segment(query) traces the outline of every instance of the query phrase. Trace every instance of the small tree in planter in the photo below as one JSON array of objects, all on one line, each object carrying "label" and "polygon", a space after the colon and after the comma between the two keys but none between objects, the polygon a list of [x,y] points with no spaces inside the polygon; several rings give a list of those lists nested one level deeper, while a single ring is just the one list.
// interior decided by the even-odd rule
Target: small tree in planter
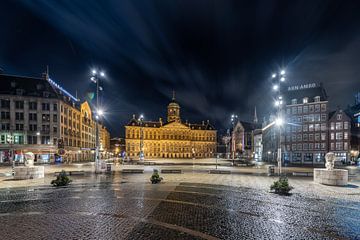
[{"label": "small tree in planter", "polygon": [[56,179],[51,181],[51,184],[56,187],[65,186],[69,185],[72,181],[66,174],[66,173],[63,169],[60,174],[56,177]]},{"label": "small tree in planter", "polygon": [[289,195],[289,193],[293,188],[293,187],[289,185],[287,177],[283,176],[281,176],[278,181],[276,181],[270,186],[270,190],[275,190],[273,191],[277,194],[284,195]]},{"label": "small tree in planter", "polygon": [[164,178],[160,177],[157,169],[154,169],[153,173],[150,179],[151,183],[154,184],[160,183],[163,179]]}]

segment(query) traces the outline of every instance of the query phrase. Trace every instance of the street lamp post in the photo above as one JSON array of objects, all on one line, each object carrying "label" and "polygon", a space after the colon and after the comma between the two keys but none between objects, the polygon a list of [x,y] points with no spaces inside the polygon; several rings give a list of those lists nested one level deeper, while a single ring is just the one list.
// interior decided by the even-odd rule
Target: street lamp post
[{"label": "street lamp post", "polygon": [[286,81],[285,70],[281,70],[279,74],[272,74],[273,84],[273,89],[276,93],[275,98],[275,106],[277,109],[277,118],[275,121],[275,123],[278,127],[279,134],[279,138],[277,154],[278,171],[279,177],[282,173],[282,161],[281,157],[282,155],[281,138],[282,130],[281,132],[281,127],[283,124],[282,111],[282,107],[284,103],[284,99],[281,95],[281,84]]},{"label": "street lamp post", "polygon": [[235,156],[236,149],[235,144],[235,139],[236,141],[234,134],[234,129],[236,122],[238,118],[238,116],[233,114],[231,116],[231,132],[230,130],[231,148],[230,146],[232,157],[233,164],[234,166]]},{"label": "street lamp post", "polygon": [[139,160],[142,161],[144,160],[144,153],[143,151],[144,141],[143,126],[144,116],[141,114],[139,118],[140,126],[140,147]]},{"label": "street lamp post", "polygon": [[100,136],[99,131],[99,122],[100,118],[103,114],[103,112],[100,108],[99,102],[99,98],[100,84],[99,86],[100,77],[105,77],[105,76],[104,72],[100,71],[100,73],[98,70],[94,69],[93,71],[92,69],[92,73],[91,82],[92,80],[95,84],[96,82],[96,118],[96,136],[95,155],[95,172],[99,172],[100,168],[99,147],[100,139],[99,141]]}]

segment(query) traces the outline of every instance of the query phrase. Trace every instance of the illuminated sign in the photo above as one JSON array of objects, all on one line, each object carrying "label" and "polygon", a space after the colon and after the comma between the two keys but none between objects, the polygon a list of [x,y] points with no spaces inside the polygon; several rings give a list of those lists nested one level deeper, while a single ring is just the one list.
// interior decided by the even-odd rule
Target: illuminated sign
[{"label": "illuminated sign", "polygon": [[308,83],[310,84],[305,84],[293,86],[289,86],[288,89],[288,91],[302,90],[305,89],[316,88],[317,86],[317,84],[315,83]]},{"label": "illuminated sign", "polygon": [[48,80],[50,84],[51,84],[62,92],[73,100],[75,101],[79,101],[78,99],[73,96],[67,91],[59,85],[56,82],[49,78]]}]

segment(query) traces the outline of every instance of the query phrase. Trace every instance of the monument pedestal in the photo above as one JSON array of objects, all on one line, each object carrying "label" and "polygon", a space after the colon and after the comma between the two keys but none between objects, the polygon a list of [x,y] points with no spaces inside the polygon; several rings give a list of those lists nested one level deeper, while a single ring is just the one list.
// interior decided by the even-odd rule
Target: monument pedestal
[{"label": "monument pedestal", "polygon": [[326,185],[335,186],[346,186],[348,183],[348,170],[338,169],[329,170],[325,169],[314,169],[314,182]]},{"label": "monument pedestal", "polygon": [[19,180],[31,179],[44,178],[44,166],[18,166],[20,167],[15,167],[14,170],[15,174],[14,179]]}]

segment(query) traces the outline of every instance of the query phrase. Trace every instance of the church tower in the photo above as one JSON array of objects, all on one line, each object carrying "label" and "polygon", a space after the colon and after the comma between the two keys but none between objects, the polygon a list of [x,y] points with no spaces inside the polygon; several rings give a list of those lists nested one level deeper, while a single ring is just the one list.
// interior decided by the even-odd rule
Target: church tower
[{"label": "church tower", "polygon": [[178,103],[176,102],[175,97],[175,91],[173,91],[173,95],[172,100],[169,104],[167,108],[167,122],[171,122],[175,121],[177,122],[181,122],[180,115],[180,107]]}]

